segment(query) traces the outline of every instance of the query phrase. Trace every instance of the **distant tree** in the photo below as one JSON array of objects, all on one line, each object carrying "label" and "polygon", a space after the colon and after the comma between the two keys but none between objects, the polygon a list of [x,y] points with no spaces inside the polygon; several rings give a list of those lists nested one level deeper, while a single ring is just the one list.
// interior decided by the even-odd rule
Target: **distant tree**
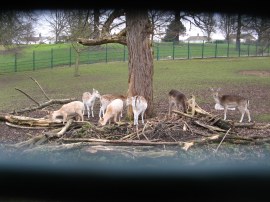
[{"label": "distant tree", "polygon": [[90,23],[90,17],[91,11],[89,10],[68,10],[64,12],[66,17],[67,26],[65,30],[68,37],[69,41],[72,45],[72,46],[76,53],[76,59],[74,72],[74,76],[80,76],[79,69],[80,55],[83,50],[81,44],[77,44],[77,39],[80,35],[80,37],[90,38],[91,32],[92,34],[93,27]]},{"label": "distant tree", "polygon": [[254,32],[258,37],[258,42],[262,43],[268,41],[269,41],[270,37],[269,35],[270,27],[270,20],[269,18],[254,16],[249,16],[244,20],[249,22],[246,27],[246,29],[250,31],[250,32]]},{"label": "distant tree", "polygon": [[34,11],[30,11],[26,12],[13,10],[8,10],[6,11],[1,11],[0,14],[0,41],[1,45],[3,45],[7,47],[12,46],[10,45],[20,44],[24,39],[25,38],[34,33],[33,24],[37,19],[36,18],[35,13]]},{"label": "distant tree", "polygon": [[48,16],[46,17],[45,18],[47,22],[48,22],[50,27],[50,31],[54,34],[55,39],[55,43],[61,42],[60,41],[60,36],[67,32],[67,15],[65,10],[61,10],[55,9],[57,10],[50,10]]},{"label": "distant tree", "polygon": [[220,14],[219,17],[219,21],[218,26],[222,33],[225,38],[225,40],[230,40],[230,35],[234,33],[235,33],[236,29],[236,15],[233,15],[229,13],[225,13],[227,14]]},{"label": "distant tree", "polygon": [[196,26],[202,30],[202,32],[206,34],[207,36],[207,41],[210,41],[211,37],[211,34],[216,32],[217,21],[216,20],[214,13],[201,13],[197,15],[194,15],[193,19]]},{"label": "distant tree", "polygon": [[179,42],[179,35],[185,34],[186,30],[186,29],[182,22],[181,21],[180,11],[176,10],[175,12],[174,10],[174,20],[169,24],[167,29],[166,30],[166,34],[163,39],[163,41],[168,42],[173,42],[171,41],[178,42]]},{"label": "distant tree", "polygon": [[157,38],[161,39],[162,37],[165,33],[166,32],[162,30],[165,30],[168,24],[168,22],[171,22],[173,18],[173,16],[171,12],[161,10],[151,10],[147,13],[149,13],[149,19],[151,23],[152,27],[152,31],[151,40],[152,42],[154,39],[154,35]]},{"label": "distant tree", "polygon": [[245,28],[247,30],[252,33],[254,33],[258,36],[258,40],[257,40],[260,45],[259,51],[264,52],[269,48],[270,42],[270,20],[269,18],[254,16],[249,16],[244,19],[244,22],[250,22],[245,24],[247,24]]}]

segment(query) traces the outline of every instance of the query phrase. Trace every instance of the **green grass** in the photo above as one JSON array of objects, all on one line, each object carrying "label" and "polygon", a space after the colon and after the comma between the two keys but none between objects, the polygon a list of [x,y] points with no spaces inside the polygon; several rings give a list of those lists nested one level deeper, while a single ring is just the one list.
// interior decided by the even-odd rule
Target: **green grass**
[{"label": "green grass", "polygon": [[[155,104],[167,101],[167,94],[170,89],[174,88],[182,91],[189,96],[194,94],[199,105],[207,110],[213,108],[213,100],[209,91],[209,87],[221,87],[223,92],[236,93],[241,94],[246,97],[251,97],[251,109],[252,117],[265,122],[270,121],[270,96],[269,92],[270,86],[270,81],[269,77],[262,77],[238,74],[242,70],[263,70],[270,71],[270,57],[251,57],[249,58],[231,58],[179,60],[166,60],[154,62],[154,100]],[[128,62],[112,62],[110,63],[84,64],[80,66],[80,77],[73,77],[74,68],[68,66],[50,69],[44,69],[36,71],[21,72],[0,74],[0,83],[1,87],[0,96],[0,111],[7,112],[17,109],[28,107],[33,104],[27,97],[14,88],[18,88],[27,93],[40,103],[47,101],[38,87],[28,76],[35,78],[51,98],[68,98],[75,97],[80,100],[83,91],[88,91],[92,92],[93,88],[99,90],[101,94],[108,93],[119,93],[126,94],[128,87]],[[256,111],[258,107],[261,109],[258,113]]]}]

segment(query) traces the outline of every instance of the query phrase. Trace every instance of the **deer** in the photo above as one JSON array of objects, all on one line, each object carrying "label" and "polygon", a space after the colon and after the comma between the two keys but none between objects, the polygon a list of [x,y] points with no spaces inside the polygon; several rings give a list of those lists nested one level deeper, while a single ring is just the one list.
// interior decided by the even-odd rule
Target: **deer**
[{"label": "deer", "polygon": [[99,119],[99,124],[103,126],[107,124],[108,120],[110,125],[112,117],[115,123],[116,123],[118,119],[119,123],[121,119],[120,113],[121,114],[123,109],[124,103],[122,99],[117,98],[117,99],[112,100],[108,105],[105,113],[104,116]]},{"label": "deer", "polygon": [[[123,100],[123,102],[126,98],[127,97],[123,95],[109,94],[105,94],[103,95],[102,95],[98,98],[100,98],[100,105],[99,118],[105,117],[104,116],[105,112],[107,107],[110,102],[111,104],[111,101],[118,98]],[[123,117],[122,111],[120,116]]]},{"label": "deer", "polygon": [[148,106],[147,100],[142,96],[136,95],[137,96],[128,97],[126,100],[126,104],[127,106],[131,105],[134,117],[134,126],[135,124],[137,128],[138,126],[138,120],[140,114],[141,116],[141,120],[143,125],[144,123],[144,115],[146,110]]},{"label": "deer", "polygon": [[212,91],[212,95],[214,99],[215,103],[221,105],[224,109],[224,120],[228,119],[227,118],[227,110],[230,108],[236,108],[240,111],[241,115],[241,117],[239,121],[241,123],[243,120],[245,113],[247,114],[248,118],[248,122],[251,122],[251,119],[249,109],[248,110],[249,104],[249,100],[239,95],[225,94],[220,96],[218,92],[222,89],[221,88],[217,88],[219,89],[215,90],[212,88],[209,89]]},{"label": "deer", "polygon": [[183,112],[186,113],[187,113],[188,108],[187,99],[186,95],[183,93],[177,90],[173,89],[171,90],[170,90],[168,94],[169,96],[169,113],[168,111],[169,116],[171,115],[172,107],[174,106],[178,109],[182,108]]},{"label": "deer", "polygon": [[67,121],[68,117],[74,116],[78,117],[77,121],[84,121],[83,113],[84,107],[84,106],[83,102],[79,101],[72,101],[72,102],[62,105],[63,106],[59,109],[54,111],[51,111],[48,117],[50,120],[55,121],[58,116],[62,116],[63,118],[62,124],[63,122],[63,124]]},{"label": "deer", "polygon": [[85,108],[83,111],[83,115],[85,114],[85,110],[87,110],[87,115],[89,119],[90,116],[90,110],[91,112],[92,117],[94,117],[94,113],[93,110],[95,102],[95,99],[99,97],[100,97],[100,93],[95,89],[93,87],[93,91],[92,94],[89,92],[84,92],[82,96],[82,100],[84,104]]}]

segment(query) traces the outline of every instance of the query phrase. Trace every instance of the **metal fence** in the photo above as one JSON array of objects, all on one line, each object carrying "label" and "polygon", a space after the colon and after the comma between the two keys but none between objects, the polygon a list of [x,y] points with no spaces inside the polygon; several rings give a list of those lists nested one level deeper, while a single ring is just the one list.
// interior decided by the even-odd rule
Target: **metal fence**
[{"label": "metal fence", "polygon": [[[265,46],[264,44],[254,43],[241,43],[237,49],[235,43],[223,41],[217,41],[213,43],[176,43],[170,42],[154,43],[153,47],[154,57],[155,60],[176,60],[180,59],[209,58],[240,57],[256,57],[269,56],[269,45]],[[61,66],[70,66],[75,65],[77,54],[71,45],[67,48],[53,48],[49,51],[42,51],[35,50],[22,53],[4,53],[0,54],[0,73],[16,72],[23,71],[33,71],[48,68],[53,68]],[[126,46],[115,44],[100,45],[102,46],[84,47],[80,53],[80,64],[106,63],[110,62],[119,61],[126,62],[128,59],[128,50]]]}]

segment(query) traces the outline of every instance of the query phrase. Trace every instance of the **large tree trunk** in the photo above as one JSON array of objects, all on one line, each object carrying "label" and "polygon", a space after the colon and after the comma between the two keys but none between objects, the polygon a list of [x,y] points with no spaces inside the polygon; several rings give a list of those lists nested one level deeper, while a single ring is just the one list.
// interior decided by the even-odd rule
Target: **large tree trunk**
[{"label": "large tree trunk", "polygon": [[148,16],[147,10],[142,10],[138,11],[132,10],[128,10],[126,13],[127,37],[127,45],[129,53],[129,61],[128,65],[129,69],[128,88],[128,96],[141,95],[145,97],[148,102],[148,107],[145,114],[149,117],[153,116],[153,58],[151,44],[150,42],[151,26]]}]

